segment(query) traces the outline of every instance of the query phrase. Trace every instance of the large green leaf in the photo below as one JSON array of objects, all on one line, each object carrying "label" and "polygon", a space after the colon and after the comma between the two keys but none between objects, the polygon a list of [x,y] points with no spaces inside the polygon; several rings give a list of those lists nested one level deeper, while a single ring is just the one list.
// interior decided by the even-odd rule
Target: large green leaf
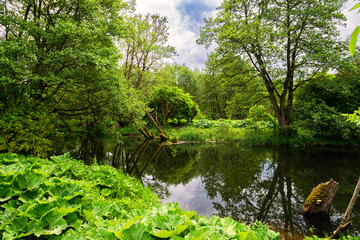
[{"label": "large green leaf", "polygon": [[178,235],[183,232],[187,229],[188,229],[188,227],[187,225],[183,225],[179,224],[180,225],[176,225],[174,230],[170,231],[166,230],[162,230],[150,233],[153,235],[160,238],[169,238]]},{"label": "large green leaf", "polygon": [[141,223],[138,223],[133,225],[128,229],[123,231],[121,235],[120,239],[127,240],[148,240],[152,239],[150,235],[146,230],[146,226],[145,225]]},{"label": "large green leaf", "polygon": [[352,57],[354,55],[357,41],[358,36],[360,32],[360,26],[356,27],[351,36],[349,46],[349,51]]},{"label": "large green leaf", "polygon": [[34,201],[28,208],[26,211],[28,217],[35,220],[39,220],[53,210],[54,204],[50,202],[43,202]]},{"label": "large green leaf", "polygon": [[23,202],[24,203],[26,203],[33,200],[41,199],[43,197],[44,193],[43,189],[39,188],[35,189],[28,190],[24,192],[19,196],[19,200]]},{"label": "large green leaf", "polygon": [[13,190],[10,184],[6,183],[0,183],[0,202],[4,202],[10,199],[11,199],[14,194]]},{"label": "large green leaf", "polygon": [[25,236],[31,235],[33,232],[34,221],[29,221],[27,217],[25,216],[18,216],[17,218],[13,219],[10,223],[6,225],[4,230],[3,239],[12,239],[19,238]]},{"label": "large green leaf", "polygon": [[42,235],[58,235],[62,233],[62,232],[68,225],[65,219],[63,218],[64,216],[62,213],[57,210],[54,210],[41,218],[34,226],[34,235],[38,237]]}]

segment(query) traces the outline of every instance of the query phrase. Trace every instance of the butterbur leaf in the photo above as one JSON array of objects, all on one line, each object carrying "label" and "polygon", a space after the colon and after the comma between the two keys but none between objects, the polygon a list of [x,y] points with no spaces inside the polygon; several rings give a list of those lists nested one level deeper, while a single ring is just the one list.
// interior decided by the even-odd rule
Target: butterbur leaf
[{"label": "butterbur leaf", "polygon": [[73,228],[76,231],[78,231],[80,228],[83,222],[83,221],[79,219],[77,215],[74,213],[69,213],[68,215],[67,213],[66,220],[69,226]]},{"label": "butterbur leaf", "polygon": [[41,218],[34,226],[34,235],[38,237],[42,235],[57,235],[61,234],[64,229],[68,226],[66,221],[63,217],[63,214],[56,210],[54,210]]},{"label": "butterbur leaf", "polygon": [[174,230],[170,231],[166,230],[156,231],[158,232],[152,232],[151,234],[157,237],[162,238],[169,238],[178,235],[184,231],[189,227],[185,225],[177,225]]},{"label": "butterbur leaf", "polygon": [[146,230],[146,226],[145,225],[141,223],[137,223],[137,224],[132,225],[129,229],[122,231],[120,238],[120,239],[127,240],[148,240],[152,239],[150,235]]},{"label": "butterbur leaf", "polygon": [[204,227],[200,227],[196,228],[195,229],[190,231],[190,232],[186,237],[186,239],[208,239],[215,231],[213,227],[205,226]]},{"label": "butterbur leaf", "polygon": [[13,190],[10,184],[8,183],[1,183],[0,186],[0,202],[4,202],[9,200],[10,199],[11,199],[14,194]]},{"label": "butterbur leaf", "polygon": [[237,225],[238,223],[232,219],[230,218],[223,218],[220,220],[223,227],[224,232],[228,237],[232,237],[231,238],[236,236],[236,231]]},{"label": "butterbur leaf", "polygon": [[12,239],[17,238],[20,236],[27,236],[32,234],[33,232],[34,221],[31,221],[29,222],[27,217],[25,216],[19,216],[17,217],[10,222],[12,223],[7,224],[4,229],[4,234],[3,238],[6,239]]},{"label": "butterbur leaf", "polygon": [[95,219],[95,213],[93,211],[83,210],[82,213],[82,215],[85,221],[92,221],[90,220]]},{"label": "butterbur leaf", "polygon": [[181,223],[182,223],[182,218],[179,216],[173,215],[169,215],[171,216],[158,216],[150,220],[155,224],[155,227],[160,229],[163,230],[173,230],[175,226]]},{"label": "butterbur leaf", "polygon": [[69,200],[72,198],[82,194],[82,190],[78,184],[66,182],[64,180],[54,179],[54,182],[56,183],[51,184],[49,188],[49,194],[54,197],[59,197]]},{"label": "butterbur leaf", "polygon": [[5,211],[2,211],[0,214],[0,230],[2,230],[6,225],[8,223],[14,219],[17,215],[17,211],[14,209],[5,209]]},{"label": "butterbur leaf", "polygon": [[41,188],[37,188],[37,189],[28,190],[24,192],[19,196],[19,200],[23,202],[24,203],[26,203],[32,200],[36,200],[41,198],[44,194],[44,192]]},{"label": "butterbur leaf", "polygon": [[37,220],[38,220],[46,215],[51,211],[52,211],[54,205],[52,204],[54,203],[44,203],[34,202],[27,210],[27,216],[32,219]]}]

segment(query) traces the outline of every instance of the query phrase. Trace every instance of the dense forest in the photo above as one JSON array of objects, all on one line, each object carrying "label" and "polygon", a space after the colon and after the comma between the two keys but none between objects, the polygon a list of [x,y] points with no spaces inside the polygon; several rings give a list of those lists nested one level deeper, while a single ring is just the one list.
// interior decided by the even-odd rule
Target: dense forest
[{"label": "dense forest", "polygon": [[168,44],[169,28],[166,17],[155,14],[135,14],[135,2],[114,0],[104,1],[3,1],[0,16],[0,46],[1,54],[0,111],[1,151],[43,155],[51,150],[55,140],[70,132],[84,132],[99,128],[134,126],[149,137],[147,127],[154,125],[165,135],[164,127],[188,125],[198,119],[226,119],[270,122],[275,135],[294,136],[307,142],[323,142],[357,144],[359,140],[358,114],[360,85],[359,76],[359,56],[350,57],[347,48],[348,43],[341,41],[336,25],[344,21],[345,17],[341,12],[342,0],[307,2],[288,1],[280,3],[276,1],[223,1],[215,18],[207,19],[197,43],[209,46],[215,42],[216,49],[209,55],[205,69],[192,69],[185,64],[168,63],[176,53],[176,49]]}]

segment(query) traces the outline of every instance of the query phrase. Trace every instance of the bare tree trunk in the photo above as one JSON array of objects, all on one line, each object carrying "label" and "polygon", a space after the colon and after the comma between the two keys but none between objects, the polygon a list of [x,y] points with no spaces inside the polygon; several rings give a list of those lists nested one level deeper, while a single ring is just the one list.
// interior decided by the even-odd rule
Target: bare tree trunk
[{"label": "bare tree trunk", "polygon": [[341,234],[342,233],[346,231],[352,224],[352,222],[349,222],[351,213],[359,195],[360,189],[360,177],[356,186],[352,197],[350,201],[346,211],[343,217],[340,225],[333,233],[330,238],[335,239],[333,238],[338,238]]}]

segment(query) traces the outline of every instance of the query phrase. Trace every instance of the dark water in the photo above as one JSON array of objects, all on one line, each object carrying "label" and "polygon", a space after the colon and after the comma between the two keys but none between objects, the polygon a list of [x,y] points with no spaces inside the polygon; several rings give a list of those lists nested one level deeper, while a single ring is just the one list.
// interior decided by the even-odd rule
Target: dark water
[{"label": "dark water", "polygon": [[[159,196],[163,203],[172,202],[178,202],[183,208],[196,211],[200,214],[226,216],[230,216],[240,221],[247,222],[259,220],[270,225],[271,228],[282,233],[285,239],[301,239],[312,232],[320,236],[335,230],[339,224],[349,202],[360,174],[360,149],[309,148],[305,149],[244,147],[234,144],[191,144],[169,145],[158,142],[143,142],[136,139],[127,140],[120,144],[111,139],[83,138],[80,143],[73,143],[63,147],[62,151],[71,151],[73,156],[91,163],[95,156],[97,162],[110,164],[116,168],[140,179],[144,185],[153,189]],[[337,181],[340,185],[333,203],[330,220],[320,222],[312,222],[306,219],[300,214],[304,201],[314,187],[321,183],[332,179]],[[360,235],[360,199],[352,212],[351,219],[354,223],[350,232],[354,237]]]}]

